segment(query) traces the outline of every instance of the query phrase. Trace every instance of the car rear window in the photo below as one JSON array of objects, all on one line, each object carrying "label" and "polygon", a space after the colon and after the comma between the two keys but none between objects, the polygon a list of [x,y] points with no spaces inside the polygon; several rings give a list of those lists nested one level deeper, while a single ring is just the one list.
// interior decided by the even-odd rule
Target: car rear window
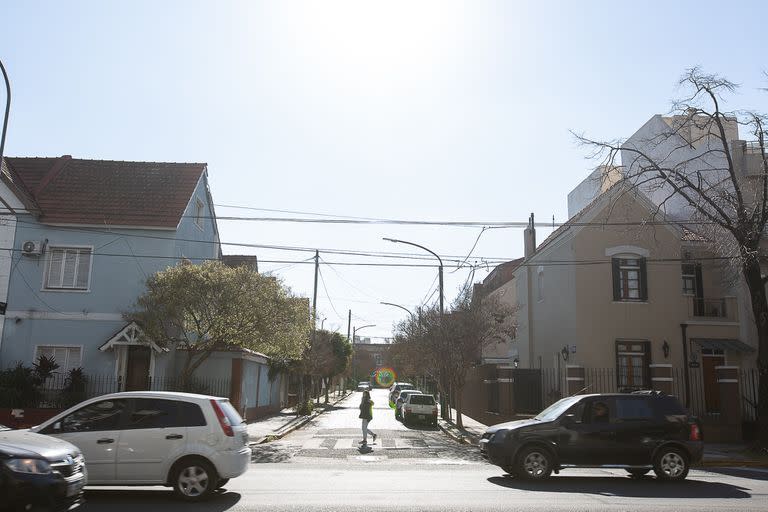
[{"label": "car rear window", "polygon": [[240,425],[243,421],[240,415],[228,400],[221,400],[217,402],[232,426]]},{"label": "car rear window", "polygon": [[417,405],[434,405],[435,403],[433,396],[429,395],[421,395],[415,394],[410,396],[409,403]]}]

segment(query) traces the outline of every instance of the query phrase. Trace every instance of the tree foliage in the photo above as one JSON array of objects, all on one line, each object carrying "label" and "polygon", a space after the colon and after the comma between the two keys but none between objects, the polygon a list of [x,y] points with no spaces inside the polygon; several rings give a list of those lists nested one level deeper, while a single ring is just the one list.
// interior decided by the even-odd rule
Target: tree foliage
[{"label": "tree foliage", "polygon": [[[594,150],[593,156],[603,159],[604,164],[615,168],[621,155],[621,171],[625,189],[643,192],[652,197],[660,210],[673,213],[674,220],[701,234],[724,261],[730,262],[748,290],[758,342],[759,395],[758,408],[760,440],[763,447],[768,447],[768,303],[765,286],[768,280],[763,269],[766,258],[765,234],[768,221],[768,160],[765,129],[768,119],[765,114],[749,110],[724,110],[727,100],[739,87],[723,77],[694,68],[687,71],[679,81],[686,94],[673,102],[672,121],[668,129],[646,140],[634,141],[615,140],[603,141],[577,136],[578,140]],[[735,141],[735,126],[749,133],[750,142]]]},{"label": "tree foliage", "polygon": [[452,406],[457,410],[457,424],[462,427],[462,408],[461,397],[469,369],[480,363],[483,349],[490,345],[507,341],[514,336],[515,326],[513,319],[514,308],[503,304],[494,298],[473,302],[469,288],[463,289],[448,311],[442,315],[436,307],[421,308],[416,315],[396,325],[396,333],[391,352],[392,361],[403,363],[400,372],[413,372],[412,375],[425,374],[437,383],[442,396],[452,396]]},{"label": "tree foliage", "polygon": [[281,359],[299,359],[308,343],[309,315],[306,300],[295,296],[275,278],[261,275],[247,266],[229,267],[217,260],[197,265],[177,265],[156,273],[147,280],[145,293],[138,298],[134,311],[125,316],[139,324],[146,337],[162,347],[175,347],[186,352],[181,378],[187,381],[214,350],[230,347],[240,347],[257,351]]}]

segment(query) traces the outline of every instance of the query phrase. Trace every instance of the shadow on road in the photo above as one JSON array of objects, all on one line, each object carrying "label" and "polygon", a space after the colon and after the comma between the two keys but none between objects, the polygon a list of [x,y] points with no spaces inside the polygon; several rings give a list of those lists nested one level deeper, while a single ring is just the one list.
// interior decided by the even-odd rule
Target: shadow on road
[{"label": "shadow on road", "polygon": [[255,446],[252,450],[251,463],[278,463],[290,461],[298,449],[294,447],[289,446],[279,443],[269,443]]},{"label": "shadow on road", "polygon": [[742,468],[734,468],[730,467],[726,468],[708,467],[704,469],[709,472],[714,473],[755,480],[768,481],[768,473],[763,468],[763,471],[758,471],[753,468],[746,467]]},{"label": "shadow on road", "polygon": [[[85,504],[77,510],[87,512],[92,509],[103,509],[104,506],[108,506],[111,512],[129,511],[134,512],[142,507],[146,507],[150,510],[157,510],[159,506],[166,512],[180,511],[189,512],[190,504],[182,501],[174,496],[173,492],[165,488],[159,488],[155,490],[111,489],[88,489],[85,494]],[[194,512],[222,512],[235,506],[242,499],[239,493],[222,490],[215,493],[209,500],[194,504]]]},{"label": "shadow on road", "polygon": [[652,477],[644,477],[639,479],[615,477],[582,477],[554,476],[547,480],[539,482],[528,481],[507,476],[503,477],[488,477],[489,482],[502,487],[528,491],[560,493],[581,493],[598,495],[643,498],[694,498],[698,499],[721,498],[744,499],[752,497],[745,488],[717,482],[708,482],[692,480],[686,480],[682,482],[665,482],[659,481]]}]

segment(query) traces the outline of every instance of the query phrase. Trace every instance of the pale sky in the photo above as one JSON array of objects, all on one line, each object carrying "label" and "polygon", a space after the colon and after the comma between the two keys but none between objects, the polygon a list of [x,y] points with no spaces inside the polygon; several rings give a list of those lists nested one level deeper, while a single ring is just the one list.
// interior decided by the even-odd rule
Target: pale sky
[{"label": "pale sky", "polygon": [[[0,5],[0,56],[12,80],[12,102],[5,156],[61,156],[118,160],[207,162],[218,216],[310,218],[314,216],[227,208],[221,205],[375,218],[440,221],[525,221],[533,211],[538,221],[567,220],[566,196],[596,165],[574,141],[569,129],[599,138],[628,137],[652,115],[668,111],[680,74],[695,64],[743,85],[731,106],[768,111],[767,85],[766,2],[662,1],[633,2],[607,1],[342,1],[3,1]],[[383,236],[422,244],[452,262],[465,258],[482,228],[386,225],[303,224],[222,220],[219,224],[222,242],[320,248],[323,262],[408,263],[431,262],[324,254],[321,249],[426,254],[415,248],[384,242]],[[437,268],[323,265],[318,294],[319,319],[326,318],[324,327],[347,334],[347,310],[353,311],[353,325],[376,324],[360,335],[391,336],[392,325],[407,313],[379,302],[393,302],[410,309],[435,299]],[[297,293],[312,296],[313,266],[306,264],[266,263],[270,260],[306,261],[313,253],[224,246],[224,253],[258,254],[261,272],[272,271]],[[484,257],[512,259],[523,255],[522,229],[512,228],[484,232],[468,262],[480,263]],[[463,282],[485,278],[490,267],[445,272],[446,304],[452,300]],[[538,229],[539,241],[549,230]]]}]

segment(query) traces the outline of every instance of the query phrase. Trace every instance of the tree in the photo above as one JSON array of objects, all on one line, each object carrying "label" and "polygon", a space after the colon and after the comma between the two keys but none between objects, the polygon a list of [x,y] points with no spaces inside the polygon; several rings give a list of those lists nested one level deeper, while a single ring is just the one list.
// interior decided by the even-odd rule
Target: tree
[{"label": "tree", "polygon": [[311,348],[308,354],[308,366],[311,373],[321,377],[325,385],[325,403],[329,403],[328,391],[332,378],[345,372],[349,366],[351,359],[352,351],[352,347],[347,338],[338,333],[325,330],[319,330],[315,332]]},{"label": "tree", "polygon": [[217,260],[197,265],[182,264],[160,271],[148,278],[145,293],[138,298],[134,312],[127,314],[127,318],[140,324],[146,338],[163,347],[176,347],[184,350],[186,355],[180,376],[183,386],[188,385],[195,371],[215,350],[230,347],[242,347],[280,358],[299,358],[308,342],[309,316],[305,300],[296,297],[275,278],[261,275],[247,266],[229,267]]},{"label": "tree", "polygon": [[515,326],[512,320],[514,309],[501,303],[492,296],[482,301],[472,301],[471,287],[466,287],[452,304],[449,311],[443,315],[434,307],[419,310],[417,315],[398,324],[394,344],[396,357],[410,360],[411,368],[421,368],[427,375],[438,383],[439,390],[444,397],[451,396],[457,413],[457,425],[463,429],[462,412],[462,394],[468,371],[480,362],[483,348],[492,344],[505,341],[514,336]]},{"label": "tree", "polygon": [[[594,150],[593,157],[601,158],[609,168],[614,168],[620,154],[623,166],[620,170],[626,189],[644,192],[670,217],[702,235],[723,260],[730,262],[748,290],[758,342],[758,420],[759,444],[765,449],[768,445],[768,303],[765,286],[768,279],[761,267],[766,260],[765,236],[768,219],[768,157],[766,153],[766,115],[753,111],[724,111],[725,96],[735,93],[737,85],[718,75],[704,73],[698,68],[692,68],[682,76],[680,83],[689,93],[674,102],[668,128],[644,139],[600,141],[577,135],[578,140]],[[736,140],[737,126],[748,130],[753,140],[746,142]]]}]

